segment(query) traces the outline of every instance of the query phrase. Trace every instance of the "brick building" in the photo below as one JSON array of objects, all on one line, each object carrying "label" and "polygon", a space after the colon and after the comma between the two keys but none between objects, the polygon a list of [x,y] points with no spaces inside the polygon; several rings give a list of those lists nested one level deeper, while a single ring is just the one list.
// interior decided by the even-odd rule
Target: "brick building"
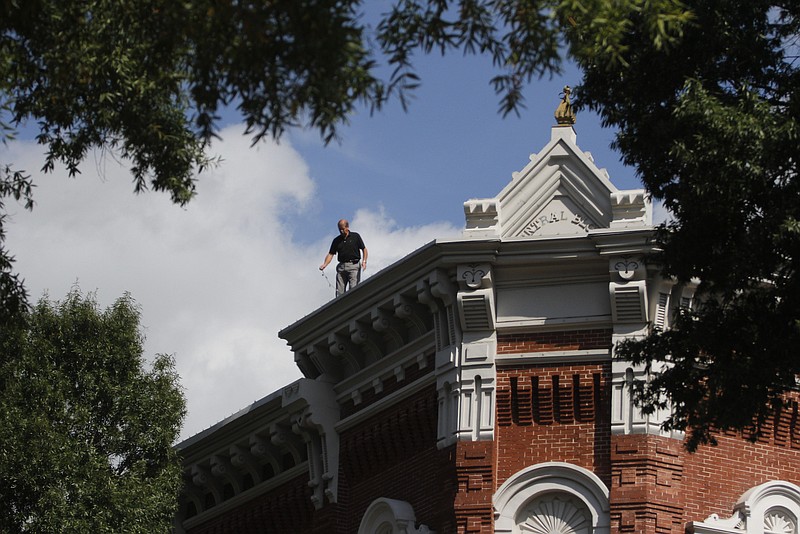
[{"label": "brick building", "polygon": [[433,241],[281,331],[304,377],[179,445],[184,460],[186,485],[175,527],[178,533],[536,533],[540,534],[663,533],[797,534],[800,515],[800,425],[797,406],[774,417],[770,432],[754,443],[736,434],[719,435],[719,445],[688,454],[682,447],[683,436],[660,431],[661,414],[643,416],[632,403],[626,383],[644,376],[643,370],[612,359],[614,343],[658,325],[667,329],[673,308],[691,303],[694,287],[663,278],[643,261],[652,235],[650,206],[642,190],[619,191],[578,145],[572,126],[554,126],[550,140],[496,197],[465,202],[466,227],[460,239]]}]

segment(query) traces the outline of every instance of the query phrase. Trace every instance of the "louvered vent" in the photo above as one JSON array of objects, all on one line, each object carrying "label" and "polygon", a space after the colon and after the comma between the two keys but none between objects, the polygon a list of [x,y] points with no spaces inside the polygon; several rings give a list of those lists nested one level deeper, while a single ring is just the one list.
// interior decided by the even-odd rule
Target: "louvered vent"
[{"label": "louvered vent", "polygon": [[666,323],[668,306],[668,302],[669,294],[661,292],[659,295],[658,301],[655,312],[654,325],[655,326],[661,329],[666,328]]},{"label": "louvered vent", "polygon": [[492,325],[489,316],[490,311],[486,297],[483,295],[464,295],[461,299],[464,326],[466,330],[488,330],[492,329]]},{"label": "louvered vent", "polygon": [[614,320],[619,323],[636,322],[642,322],[646,321],[644,296],[644,286],[634,282],[621,286],[612,286],[613,302],[613,310]]}]

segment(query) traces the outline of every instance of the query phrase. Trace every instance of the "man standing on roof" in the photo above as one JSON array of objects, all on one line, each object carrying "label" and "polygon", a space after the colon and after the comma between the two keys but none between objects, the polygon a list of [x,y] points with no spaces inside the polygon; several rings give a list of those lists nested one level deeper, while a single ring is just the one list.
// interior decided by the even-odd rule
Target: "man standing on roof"
[{"label": "man standing on roof", "polygon": [[[339,236],[333,239],[329,251],[319,269],[324,270],[331,261],[335,253],[338,261],[336,269],[336,296],[344,293],[349,285],[350,289],[356,286],[360,281],[361,270],[366,268],[368,252],[360,235],[349,230],[349,222],[343,218],[338,223]],[[363,251],[363,259],[361,259],[360,251]]]}]

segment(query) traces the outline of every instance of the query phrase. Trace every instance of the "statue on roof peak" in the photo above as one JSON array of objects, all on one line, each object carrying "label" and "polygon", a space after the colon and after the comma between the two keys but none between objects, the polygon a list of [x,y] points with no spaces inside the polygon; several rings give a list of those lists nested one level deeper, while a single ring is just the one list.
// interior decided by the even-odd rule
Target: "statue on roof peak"
[{"label": "statue on roof peak", "polygon": [[576,121],[576,116],[571,106],[570,99],[571,89],[569,85],[565,85],[563,91],[563,95],[560,103],[555,113],[555,116],[558,126],[572,126]]}]

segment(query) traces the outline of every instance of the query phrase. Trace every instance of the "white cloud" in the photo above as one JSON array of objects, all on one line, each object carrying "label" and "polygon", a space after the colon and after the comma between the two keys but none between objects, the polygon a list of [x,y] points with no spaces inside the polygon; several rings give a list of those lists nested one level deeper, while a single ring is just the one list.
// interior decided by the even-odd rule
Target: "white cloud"
[{"label": "white cloud", "polygon": [[[310,244],[300,245],[293,232],[313,205],[323,202],[300,154],[288,143],[264,143],[251,148],[249,138],[239,135],[240,129],[227,128],[213,149],[224,158],[221,166],[200,176],[197,197],[184,209],[171,204],[166,194],[133,195],[129,172],[109,158],[85,164],[84,175],[72,180],[62,171],[36,177],[36,206],[32,214],[15,208],[8,224],[8,248],[17,258],[16,268],[23,276],[34,300],[47,291],[52,299],[61,299],[76,281],[83,291],[97,291],[100,304],[105,306],[128,290],[141,306],[147,338],[145,354],[174,353],[188,400],[189,415],[184,426],[183,438],[196,433],[300,376],[286,343],[276,333],[330,299],[334,293],[317,269],[335,232],[335,221],[331,222],[332,233]],[[402,229],[384,211],[357,210],[350,227],[362,234],[371,254],[367,277],[432,239],[458,232],[446,222]],[[10,146],[3,157],[19,168],[37,169],[42,162],[41,147],[21,141]],[[332,282],[334,269],[327,269]]]},{"label": "white cloud", "polygon": [[401,228],[387,213],[382,205],[377,211],[366,209],[357,210],[353,219],[350,224],[351,228],[361,234],[369,253],[368,270],[362,274],[362,279],[372,275],[423,245],[437,238],[452,237],[462,231],[445,222],[434,223],[413,227]]}]

